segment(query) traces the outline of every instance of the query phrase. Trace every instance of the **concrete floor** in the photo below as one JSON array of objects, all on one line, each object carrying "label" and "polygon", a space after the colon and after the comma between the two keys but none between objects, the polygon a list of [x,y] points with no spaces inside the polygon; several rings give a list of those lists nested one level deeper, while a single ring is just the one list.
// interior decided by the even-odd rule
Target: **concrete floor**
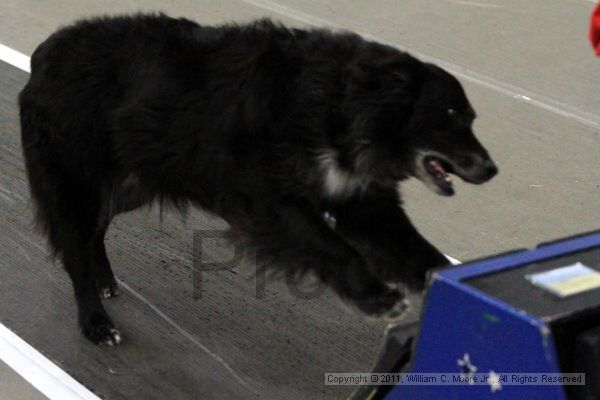
[{"label": "concrete floor", "polygon": [[[173,16],[183,16],[208,24],[270,16],[289,24],[326,26],[354,30],[444,66],[460,78],[479,116],[474,129],[500,166],[500,175],[482,187],[457,183],[457,195],[447,200],[429,192],[416,181],[404,186],[407,209],[421,232],[446,253],[462,261],[589,230],[600,228],[600,102],[599,59],[595,57],[587,41],[588,17],[594,2],[583,0],[481,0],[473,1],[451,0],[333,0],[320,2],[305,0],[179,0],[175,1],[3,0],[0,9],[0,43],[27,54],[60,25],[88,15],[161,10]],[[302,398],[305,385],[313,398],[343,398],[349,391],[318,390],[321,381],[307,382],[334,367],[348,370],[366,370],[381,336],[382,323],[366,323],[341,311],[330,297],[299,306],[287,298],[285,288],[275,286],[270,303],[252,304],[250,315],[242,313],[248,301],[224,296],[202,308],[210,318],[187,320],[186,329],[232,364],[237,364],[262,398]],[[166,275],[163,282],[152,281],[157,268],[168,254],[168,268],[178,273],[190,265],[190,232],[196,223],[206,223],[205,217],[196,214],[183,229],[174,218],[160,225],[139,212],[119,220],[109,241],[117,275],[154,304],[164,305],[184,321],[186,313],[199,312],[181,290],[190,282],[176,274]],[[0,84],[10,81],[11,89],[1,88],[6,101],[2,118],[2,142],[13,150],[0,152],[0,165],[16,169],[14,173],[0,172],[3,194],[20,196],[12,206],[6,201],[0,202],[0,216],[5,227],[0,242],[9,243],[18,235],[32,235],[23,225],[27,218],[25,185],[18,170],[20,163],[13,96],[25,77],[12,72],[4,76]],[[44,274],[41,268],[52,268],[43,258],[42,242],[38,238],[19,242],[32,263],[5,247],[0,255],[0,275],[3,282],[13,278],[7,265],[21,262],[26,268],[21,283],[26,282],[26,274]],[[284,307],[290,307],[295,318],[306,318],[310,330],[287,317],[285,331],[293,341],[297,336],[302,342],[292,349],[282,338],[274,339],[277,351],[290,352],[288,357],[270,355],[263,349],[274,344],[260,337],[280,334],[278,324],[269,320],[268,313],[279,316]],[[70,290],[61,272],[53,272],[52,292],[71,311]],[[0,308],[0,321],[26,335],[26,325],[14,318],[19,307]],[[244,340],[240,332],[268,322],[267,330]],[[310,370],[293,376],[307,380],[306,385],[286,383],[292,370]],[[160,249],[150,258],[144,248],[144,234]],[[346,346],[338,344],[339,330],[345,330]],[[140,271],[142,264],[154,264],[155,270]],[[270,368],[277,363],[276,371],[258,372],[256,368]],[[216,328],[222,329],[222,335],[209,335]],[[239,346],[240,352],[231,351],[231,342]],[[224,289],[242,285],[226,283]],[[215,278],[213,289],[222,288]],[[78,359],[73,354],[65,363]],[[44,311],[57,312],[58,306]],[[123,325],[128,318],[123,311]]]}]

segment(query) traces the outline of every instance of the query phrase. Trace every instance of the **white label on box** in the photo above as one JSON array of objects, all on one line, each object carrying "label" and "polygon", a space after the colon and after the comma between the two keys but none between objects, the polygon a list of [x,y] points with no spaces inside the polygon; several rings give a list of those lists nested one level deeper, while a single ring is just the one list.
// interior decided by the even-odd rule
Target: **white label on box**
[{"label": "white label on box", "polygon": [[534,274],[527,275],[526,278],[535,285],[560,297],[565,297],[569,296],[593,289],[600,288],[600,272],[597,271],[579,262],[572,265]]}]

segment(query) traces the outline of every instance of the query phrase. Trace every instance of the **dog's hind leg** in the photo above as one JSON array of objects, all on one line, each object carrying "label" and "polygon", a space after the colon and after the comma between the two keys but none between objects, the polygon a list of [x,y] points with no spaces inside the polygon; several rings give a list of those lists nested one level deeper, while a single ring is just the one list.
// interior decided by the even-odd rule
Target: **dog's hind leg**
[{"label": "dog's hind leg", "polygon": [[[104,308],[98,295],[95,269],[93,265],[93,259],[98,252],[94,245],[94,241],[101,212],[101,194],[98,188],[102,180],[101,168],[97,168],[93,165],[78,164],[76,160],[88,160],[92,157],[85,157],[85,146],[80,143],[76,153],[76,157],[72,157],[59,139],[67,136],[58,130],[56,125],[46,121],[46,111],[38,108],[27,86],[20,95],[21,139],[31,195],[36,209],[36,222],[44,232],[52,249],[53,256],[60,258],[72,281],[78,312],[79,324],[85,336],[93,342],[111,346],[120,343],[121,337]],[[85,165],[86,171],[81,170]]]},{"label": "dog's hind leg", "polygon": [[92,261],[96,276],[97,287],[100,298],[105,299],[114,297],[119,294],[118,285],[109,260],[107,255],[104,241],[106,232],[114,216],[133,210],[152,201],[152,197],[148,191],[142,190],[138,180],[133,175],[129,175],[119,181],[105,185],[101,198],[100,213],[95,234],[93,240],[93,252]]},{"label": "dog's hind leg", "polygon": [[55,255],[61,258],[64,266],[72,281],[78,311],[79,323],[83,333],[91,341],[109,346],[117,345],[122,339],[104,308],[98,295],[97,282],[98,271],[96,266],[101,265],[96,258],[104,254],[98,243],[97,226],[100,214],[100,195],[86,185],[84,180],[75,178],[73,173],[53,165],[33,163],[31,155],[28,160],[28,170],[32,195],[37,204],[39,221],[43,223]]},{"label": "dog's hind leg", "polygon": [[371,271],[381,279],[387,282],[403,282],[415,290],[423,290],[428,270],[448,264],[448,260],[432,245],[422,237],[410,221],[400,206],[397,191],[393,188],[386,189],[378,188],[339,202],[332,211],[336,220],[336,230],[365,256],[371,267]]},{"label": "dog's hind leg", "polygon": [[115,214],[115,193],[112,185],[106,185],[101,196],[100,212],[92,245],[92,266],[95,272],[96,285],[98,293],[101,299],[106,299],[114,297],[119,294],[117,282],[107,255],[104,241],[106,232]]},{"label": "dog's hind leg", "polygon": [[141,190],[139,183],[131,174],[115,184],[114,182],[105,186],[101,198],[100,215],[93,241],[93,250],[92,261],[96,276],[97,288],[100,298],[105,299],[116,297],[119,293],[118,284],[113,272],[109,259],[107,255],[104,241],[107,230],[114,216],[133,210],[151,201],[152,197],[147,191]]},{"label": "dog's hind leg", "polygon": [[282,205],[278,204],[268,208],[276,214],[269,218],[253,219],[252,230],[248,232],[257,245],[259,257],[262,251],[267,256],[275,259],[276,267],[283,268],[285,272],[293,275],[297,272],[296,268],[312,270],[323,282],[329,286],[345,301],[367,315],[393,319],[399,318],[407,308],[407,304],[402,293],[387,286],[368,271],[366,263],[362,256],[329,227],[320,215],[307,204]]},{"label": "dog's hind leg", "polygon": [[[93,342],[111,346],[119,344],[121,340],[121,335],[115,328],[113,323],[104,308],[98,295],[98,272],[94,265],[93,257],[97,256],[93,236],[89,235],[87,239],[75,240],[61,251],[64,265],[72,280],[79,313],[79,323],[85,336]],[[73,238],[72,233],[65,232],[65,236]]]},{"label": "dog's hind leg", "polygon": [[97,290],[100,298],[105,299],[111,298],[116,296],[119,294],[118,285],[110,264],[106,251],[104,241],[106,227],[100,227],[93,240],[92,261],[96,276],[95,275]]}]

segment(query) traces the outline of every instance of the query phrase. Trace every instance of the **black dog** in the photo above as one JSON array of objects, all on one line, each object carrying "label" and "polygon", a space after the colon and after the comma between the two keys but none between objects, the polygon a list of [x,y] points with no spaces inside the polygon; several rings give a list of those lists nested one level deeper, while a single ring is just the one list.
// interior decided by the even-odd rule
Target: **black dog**
[{"label": "black dog", "polygon": [[[388,46],[364,40],[355,34],[313,30],[289,29],[264,19],[247,25],[205,27],[184,19],[174,19],[161,15],[140,15],[131,17],[105,18],[83,21],[55,33],[37,48],[31,59],[31,78],[19,97],[23,148],[32,195],[37,207],[37,221],[44,227],[55,256],[60,256],[72,280],[83,333],[94,342],[112,346],[121,340],[100,300],[115,295],[117,286],[104,247],[104,233],[115,215],[154,201],[184,209],[188,203],[219,215],[282,268],[309,269],[348,302],[370,316],[398,317],[406,306],[402,294],[385,283],[403,281],[411,288],[422,289],[427,269],[446,264],[446,258],[418,234],[402,210],[396,184],[413,175],[442,195],[454,194],[448,172],[475,184],[487,181],[498,171],[470,129],[475,114],[457,80],[441,69]],[[336,218],[336,227],[332,229],[323,218],[325,212]]]}]

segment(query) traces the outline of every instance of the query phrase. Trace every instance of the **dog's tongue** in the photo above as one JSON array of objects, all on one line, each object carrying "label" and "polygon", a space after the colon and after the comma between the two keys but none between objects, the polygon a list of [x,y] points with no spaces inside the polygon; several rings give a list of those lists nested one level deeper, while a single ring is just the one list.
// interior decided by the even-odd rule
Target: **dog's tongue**
[{"label": "dog's tongue", "polygon": [[430,161],[431,166],[432,166],[436,173],[436,178],[440,179],[441,180],[449,181],[449,177],[438,159],[434,159]]},{"label": "dog's tongue", "polygon": [[452,185],[452,181],[450,177],[444,168],[444,162],[436,157],[431,157],[425,160],[425,168],[428,174],[433,178],[433,182],[439,188],[438,194],[442,194],[448,196],[455,194]]}]

